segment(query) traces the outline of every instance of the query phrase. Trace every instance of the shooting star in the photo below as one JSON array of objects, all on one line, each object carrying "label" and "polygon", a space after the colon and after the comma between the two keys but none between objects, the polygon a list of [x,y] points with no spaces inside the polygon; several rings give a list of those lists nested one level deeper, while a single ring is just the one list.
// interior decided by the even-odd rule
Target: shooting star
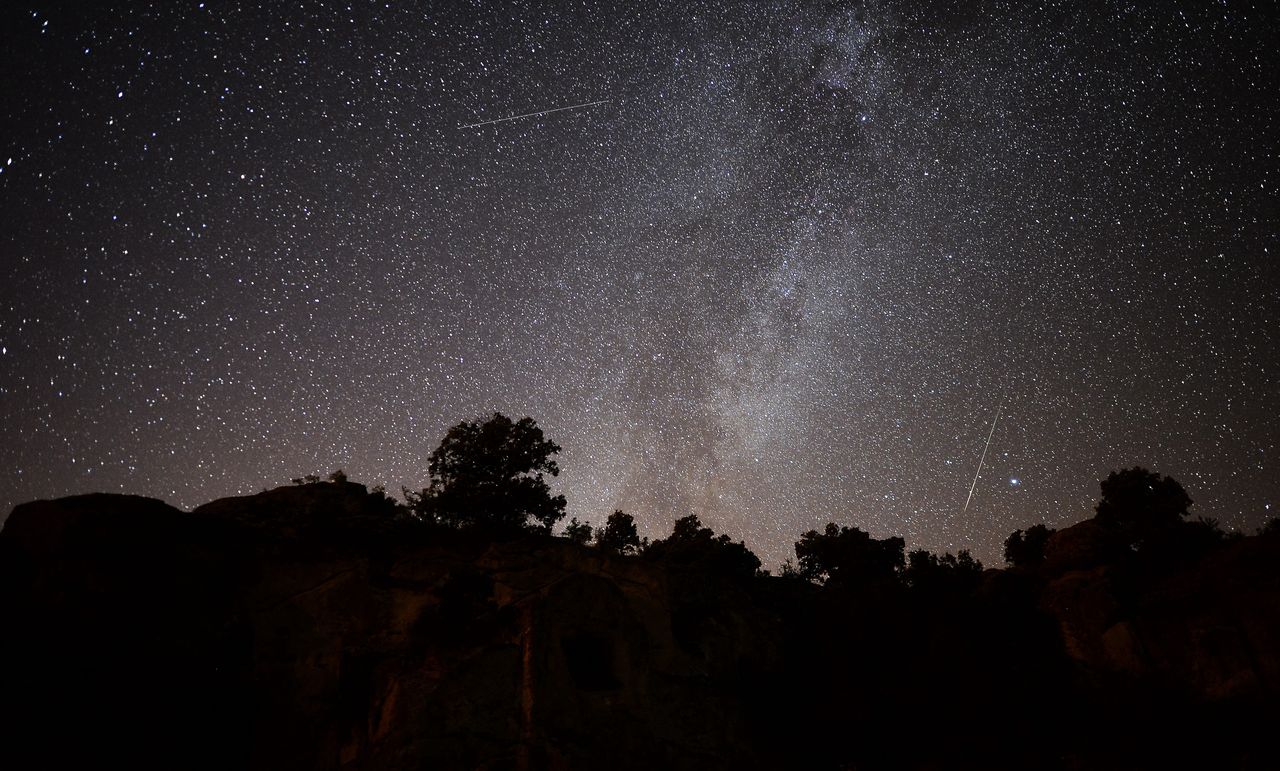
[{"label": "shooting star", "polygon": [[997,410],[976,472],[962,511],[962,516],[966,514],[974,493],[975,488],[985,461],[1000,414],[1003,407],[1002,404]]},{"label": "shooting star", "polygon": [[498,123],[543,115],[556,112],[576,109],[599,105],[606,103],[611,100],[601,100],[597,101],[554,108],[518,115],[511,116],[470,124],[457,126],[460,129],[466,129],[475,128]]}]

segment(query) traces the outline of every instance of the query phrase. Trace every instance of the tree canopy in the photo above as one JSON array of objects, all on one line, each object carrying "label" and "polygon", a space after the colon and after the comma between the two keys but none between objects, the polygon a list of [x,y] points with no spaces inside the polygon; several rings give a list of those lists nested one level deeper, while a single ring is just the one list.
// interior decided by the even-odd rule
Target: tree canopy
[{"label": "tree canopy", "polygon": [[622,555],[635,553],[639,551],[641,544],[634,518],[619,509],[609,516],[604,527],[599,529],[596,534],[597,546],[603,550]]},{"label": "tree canopy", "polygon": [[586,545],[591,541],[593,533],[593,529],[590,523],[580,521],[575,517],[571,518],[565,529],[564,536],[571,541],[580,545]]},{"label": "tree canopy", "polygon": [[1106,479],[1100,482],[1101,497],[1096,509],[1098,518],[1113,524],[1139,526],[1177,522],[1188,516],[1192,501],[1178,482],[1172,478],[1138,467],[1110,472]]},{"label": "tree canopy", "polygon": [[961,550],[955,555],[948,553],[939,556],[924,550],[913,550],[908,556],[903,576],[907,584],[913,589],[928,593],[938,593],[951,590],[969,591],[977,585],[981,577],[983,569],[981,562],[975,559],[968,550]]},{"label": "tree canopy", "polygon": [[905,540],[899,537],[876,539],[856,527],[842,527],[830,522],[822,533],[812,530],[804,534],[794,547],[798,562],[798,573],[807,579],[837,586],[854,586],[896,581],[905,566],[904,554]]},{"label": "tree canopy", "polygon": [[1018,530],[1014,531],[1006,540],[1004,544],[1004,556],[1007,563],[1017,568],[1030,568],[1038,566],[1043,562],[1049,537],[1057,531],[1042,524],[1030,526],[1026,531]]},{"label": "tree canopy", "polygon": [[692,514],[675,520],[672,533],[668,538],[655,541],[644,551],[648,557],[686,566],[706,569],[712,572],[739,577],[753,577],[761,567],[760,559],[742,542],[734,542],[727,534],[716,535],[712,529],[704,526],[696,515]]},{"label": "tree canopy", "polygon": [[418,516],[427,521],[455,527],[483,526],[502,529],[526,528],[546,532],[564,516],[565,497],[551,494],[545,475],[558,476],[559,468],[552,458],[561,447],[546,439],[534,420],[527,417],[515,422],[498,412],[484,422],[461,422],[450,429],[439,446],[429,457],[430,486],[420,494],[410,496],[410,503]]},{"label": "tree canopy", "polygon": [[1192,501],[1179,483],[1171,477],[1163,476],[1140,467],[1111,472],[1100,484],[1101,497],[1096,507],[1096,519],[1114,530],[1126,544],[1139,549],[1146,543],[1163,540],[1170,532],[1178,528],[1188,515]]}]

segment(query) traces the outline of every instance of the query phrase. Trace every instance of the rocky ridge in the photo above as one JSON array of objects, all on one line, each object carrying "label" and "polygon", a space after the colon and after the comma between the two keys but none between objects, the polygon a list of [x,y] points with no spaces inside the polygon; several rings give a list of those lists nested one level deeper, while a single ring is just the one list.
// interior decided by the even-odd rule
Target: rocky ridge
[{"label": "rocky ridge", "polygon": [[[91,495],[19,505],[0,533],[0,612],[8,622],[2,645],[6,768],[131,764],[135,767],[370,769],[395,768],[748,768],[1153,767],[1216,758],[1223,767],[1263,767],[1269,750],[1261,738],[1280,698],[1280,537],[1243,538],[1176,570],[1136,570],[1114,561],[1089,521],[1055,534],[1039,571],[987,571],[978,590],[961,598],[917,597],[905,591],[837,594],[791,578],[738,578],[647,559],[617,557],[546,535],[499,539],[458,531],[425,531],[395,517],[385,500],[352,483],[321,483],[214,501],[187,513],[146,497]],[[1195,721],[1197,731],[1170,732],[1174,721]]]}]

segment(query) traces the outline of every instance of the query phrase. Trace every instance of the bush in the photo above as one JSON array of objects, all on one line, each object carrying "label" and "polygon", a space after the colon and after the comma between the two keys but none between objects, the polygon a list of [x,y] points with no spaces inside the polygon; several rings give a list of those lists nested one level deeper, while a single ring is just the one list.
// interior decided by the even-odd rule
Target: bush
[{"label": "bush", "polygon": [[592,540],[592,527],[589,523],[581,522],[575,517],[571,519],[566,527],[564,535],[569,540],[580,545],[586,545]]}]

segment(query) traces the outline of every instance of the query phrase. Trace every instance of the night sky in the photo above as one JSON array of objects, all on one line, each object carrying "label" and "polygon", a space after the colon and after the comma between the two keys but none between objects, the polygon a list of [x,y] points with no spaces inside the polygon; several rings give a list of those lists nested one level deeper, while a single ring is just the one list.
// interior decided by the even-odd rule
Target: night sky
[{"label": "night sky", "polygon": [[[422,488],[428,456],[451,424],[494,412],[533,417],[562,448],[558,481],[573,515],[596,522],[621,507],[652,537],[686,513],[745,542],[774,567],[803,531],[832,520],[934,550],[966,549],[995,565],[1006,534],[1042,520],[1057,527],[1088,517],[1106,472],[1138,463],[1179,479],[1196,502],[1191,511],[1249,531],[1280,512],[1280,161],[1280,25],[1270,2],[955,3],[459,2],[241,3],[10,3],[0,19],[4,117],[0,157],[0,510],[29,499],[100,490],[157,496],[183,508],[342,468],[357,482]],[[961,513],[997,409],[1002,412],[968,511]],[[603,99],[605,103],[466,129],[459,126]]]}]

